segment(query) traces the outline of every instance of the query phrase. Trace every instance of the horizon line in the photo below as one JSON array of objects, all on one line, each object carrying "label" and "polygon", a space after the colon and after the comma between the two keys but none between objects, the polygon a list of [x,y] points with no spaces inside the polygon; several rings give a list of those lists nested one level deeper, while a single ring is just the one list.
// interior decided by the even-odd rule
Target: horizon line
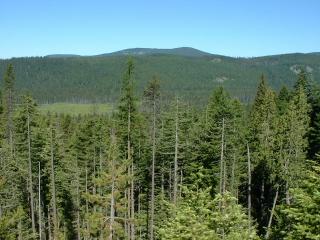
[{"label": "horizon line", "polygon": [[[153,47],[139,47],[125,48],[114,51],[107,52],[95,54],[86,55],[71,53],[51,53],[43,55],[37,55],[21,56],[17,56],[6,58],[4,58],[0,57],[0,60],[10,60],[18,58],[39,58],[44,57],[57,56],[58,59],[60,54],[62,59],[64,55],[65,56],[69,56],[70,58],[75,57],[94,57],[111,54],[127,50],[139,49],[162,50],[170,50],[186,48],[195,50],[200,51],[209,55],[216,55],[225,57],[236,58],[243,58],[247,59],[264,57],[268,57],[281,55],[300,54],[315,54],[320,53],[320,51],[302,52],[285,52],[269,54],[264,55],[248,56],[234,56],[226,55],[218,53],[212,53],[207,51],[192,47],[188,47],[184,46],[184,47],[163,48]],[[127,54],[128,56],[133,55],[139,55],[137,54]],[[144,55],[148,55],[148,52],[147,54],[141,54]],[[172,54],[170,55],[174,55],[176,54]],[[165,54],[167,53],[162,53]]]}]

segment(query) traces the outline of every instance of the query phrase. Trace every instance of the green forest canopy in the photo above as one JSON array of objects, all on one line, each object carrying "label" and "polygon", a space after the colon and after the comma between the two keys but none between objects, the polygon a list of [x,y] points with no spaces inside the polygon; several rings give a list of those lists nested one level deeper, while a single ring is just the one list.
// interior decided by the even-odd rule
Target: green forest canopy
[{"label": "green forest canopy", "polygon": [[5,60],[0,60],[0,77],[4,75],[8,63],[12,63],[15,67],[16,79],[16,88],[20,91],[29,91],[39,103],[68,102],[75,103],[110,102],[116,102],[120,95],[121,81],[127,58],[131,53],[135,63],[135,87],[138,97],[142,95],[143,90],[148,81],[155,75],[159,77],[165,98],[172,98],[177,94],[191,102],[204,104],[210,95],[212,89],[222,85],[231,95],[245,102],[253,100],[259,77],[262,73],[266,75],[269,83],[276,91],[285,85],[292,88],[300,68],[304,68],[312,77],[312,81],[320,81],[320,54],[289,54],[252,58],[235,58],[209,54],[182,48],[170,51],[156,51],[152,49],[125,50],[111,54],[104,55],[83,57],[79,56],[59,55],[43,57],[16,58]]},{"label": "green forest canopy", "polygon": [[123,74],[120,96],[114,111],[107,115],[87,115],[71,116],[67,114],[40,114],[36,103],[29,93],[18,98],[15,88],[15,69],[10,64],[5,72],[0,105],[0,239],[169,239],[195,239],[203,240],[226,239],[230,240],[245,239],[319,239],[320,229],[320,181],[319,155],[320,151],[320,90],[318,85],[310,84],[310,78],[304,70],[299,73],[292,90],[283,87],[278,95],[268,84],[268,80],[262,75],[250,110],[221,87],[214,89],[205,107],[198,110],[178,96],[167,103],[161,97],[161,82],[155,77],[144,88],[143,95],[137,96],[135,88],[135,65],[130,59]]}]

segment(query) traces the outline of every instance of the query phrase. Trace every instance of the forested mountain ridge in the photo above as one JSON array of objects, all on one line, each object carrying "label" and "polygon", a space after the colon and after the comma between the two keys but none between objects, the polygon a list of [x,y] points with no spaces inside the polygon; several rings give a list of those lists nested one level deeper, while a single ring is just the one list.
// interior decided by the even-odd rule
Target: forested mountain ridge
[{"label": "forested mountain ridge", "polygon": [[213,88],[221,85],[234,96],[244,101],[252,101],[258,82],[259,76],[263,73],[269,80],[270,85],[277,91],[285,84],[291,88],[301,67],[311,74],[311,80],[318,82],[320,78],[320,57],[319,53],[301,54],[288,54],[251,58],[235,58],[209,54],[190,48],[166,49],[141,49],[130,49],[108,54],[95,56],[53,55],[45,57],[14,58],[0,61],[0,76],[3,77],[7,64],[11,63],[15,66],[16,78],[16,87],[18,91],[30,91],[35,98],[41,103],[52,102],[115,102],[120,93],[120,83],[128,56],[132,57],[136,63],[135,74],[135,83],[138,94],[140,97],[146,84],[155,74],[159,77],[163,91],[167,95],[163,97],[178,95],[187,98],[193,102],[205,102]]}]

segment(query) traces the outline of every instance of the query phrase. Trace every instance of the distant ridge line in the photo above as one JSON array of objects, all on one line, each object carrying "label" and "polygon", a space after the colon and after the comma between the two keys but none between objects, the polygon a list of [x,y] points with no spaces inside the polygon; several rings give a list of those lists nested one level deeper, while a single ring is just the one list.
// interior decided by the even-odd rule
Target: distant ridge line
[{"label": "distant ridge line", "polygon": [[291,53],[273,54],[260,56],[244,57],[239,56],[239,57],[223,55],[219,54],[215,54],[203,51],[195,48],[189,47],[167,48],[142,48],[136,47],[138,48],[130,48],[112,52],[94,55],[88,55],[66,54],[52,54],[44,56],[50,58],[64,58],[87,57],[97,57],[120,56],[134,56],[157,55],[161,54],[168,55],[172,55],[188,57],[208,57],[212,56],[232,58],[252,59],[268,57],[275,57],[289,55],[306,55],[304,54],[311,55],[320,55],[320,52],[301,53],[297,52],[295,53]]}]

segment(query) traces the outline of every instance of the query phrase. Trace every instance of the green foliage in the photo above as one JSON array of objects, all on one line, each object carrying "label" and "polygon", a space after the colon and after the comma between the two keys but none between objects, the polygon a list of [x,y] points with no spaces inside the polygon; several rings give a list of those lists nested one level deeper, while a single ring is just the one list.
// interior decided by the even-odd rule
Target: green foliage
[{"label": "green foliage", "polygon": [[[222,124],[224,122],[224,136],[227,149],[224,154],[229,174],[230,179],[235,180],[235,176],[239,181],[239,168],[235,171],[238,173],[232,176],[233,165],[234,161],[237,161],[237,166],[240,167],[242,158],[244,136],[243,119],[243,110],[241,105],[237,100],[233,100],[225,90],[221,87],[213,92],[206,109],[194,126],[190,135],[190,152],[191,160],[188,164],[188,172],[190,176],[200,169],[202,170],[202,174],[208,175],[205,182],[203,180],[201,184],[205,184],[207,185],[197,187],[213,187],[213,192],[218,192],[215,188],[217,181],[216,177],[219,170],[218,166],[220,161],[221,151],[221,146]],[[234,181],[230,181],[229,187],[231,193],[235,188]],[[193,185],[194,178],[193,180],[191,176],[191,185]]]},{"label": "green foliage", "polygon": [[312,93],[310,99],[311,110],[310,117],[310,131],[308,136],[309,144],[308,154],[309,158],[316,160],[317,160],[316,155],[316,154],[320,154],[320,143],[319,145],[320,139],[320,87],[316,85],[317,86],[313,86],[311,93]]},{"label": "green foliage", "polygon": [[0,217],[0,239],[10,240],[21,239],[34,239],[32,236],[28,225],[29,223],[27,215],[24,211],[22,207],[18,207],[17,210],[8,213]]},{"label": "green foliage", "polygon": [[[155,73],[160,76],[164,97],[172,97],[177,93],[183,98],[203,105],[211,93],[211,89],[222,86],[232,95],[246,102],[253,99],[258,82],[257,78],[262,72],[266,73],[272,87],[278,91],[283,84],[292,87],[296,79],[296,67],[308,67],[312,69],[313,78],[318,81],[320,75],[319,66],[320,56],[315,54],[292,54],[255,58],[234,58],[214,55],[194,57],[171,54],[134,55],[137,79],[136,84],[137,95],[141,96],[146,85]],[[43,57],[17,58],[6,60],[0,60],[0,76],[4,74],[7,65],[11,63],[15,66],[16,78],[16,88],[20,91],[30,91],[35,98],[41,103],[64,102],[80,102],[84,101],[99,102],[116,102],[120,94],[121,84],[120,80],[128,55],[119,55],[117,56],[75,57],[68,58],[62,57],[55,58]]]},{"label": "green foliage", "polygon": [[290,100],[290,93],[286,86],[283,86],[280,90],[280,91],[276,100],[277,105],[279,114],[281,115],[285,111]]},{"label": "green foliage", "polygon": [[14,94],[15,80],[15,75],[14,71],[13,66],[12,64],[8,64],[4,75],[3,92],[3,96],[1,96],[1,111],[2,127],[4,127],[5,128],[3,132],[5,136],[8,143],[10,143],[11,153],[13,153],[13,117],[15,98]]},{"label": "green foliage", "polygon": [[[213,200],[210,195],[210,189],[205,190],[201,190],[197,192],[184,189],[184,198],[179,203],[177,207],[171,206],[171,217],[166,220],[158,230],[158,232],[160,239],[197,239],[201,240],[222,239],[258,239],[253,226],[249,232],[248,228],[249,224],[249,220],[241,206],[236,203],[236,199],[229,194],[223,196],[217,195]],[[219,208],[221,200],[223,203],[222,209]]]},{"label": "green foliage", "polygon": [[307,73],[302,67],[299,71],[298,76],[298,78],[294,86],[295,92],[300,91],[301,88],[308,97],[309,97],[311,93],[311,88],[310,84],[308,80]]},{"label": "green foliage", "polygon": [[121,95],[118,106],[118,111],[116,112],[117,124],[117,128],[119,139],[119,143],[121,152],[124,158],[127,158],[129,154],[128,151],[132,151],[132,149],[128,149],[128,141],[130,141],[131,145],[137,145],[138,126],[137,128],[138,121],[137,104],[137,100],[134,94],[134,90],[133,86],[134,82],[134,64],[132,59],[129,59],[127,63],[127,68],[125,72],[123,77],[123,81],[121,91]]},{"label": "green foliage", "polygon": [[273,234],[275,239],[311,239],[319,239],[320,227],[320,217],[319,219],[320,211],[320,166],[311,162],[312,166],[306,172],[303,179],[300,180],[296,187],[290,189],[292,196],[292,201],[290,205],[283,205],[278,208],[278,224],[275,228]]},{"label": "green foliage", "polygon": [[[135,66],[130,59],[125,72],[118,106],[114,114],[96,114],[68,115],[55,113],[39,114],[39,108],[29,95],[20,97],[13,95],[10,104],[3,99],[2,104],[9,114],[0,113],[0,239],[29,239],[34,229],[35,239],[41,230],[42,236],[60,239],[125,239],[134,234],[136,239],[145,239],[151,236],[151,200],[154,204],[154,217],[155,239],[258,239],[257,235],[264,235],[267,224],[271,223],[273,239],[317,239],[319,208],[318,190],[320,169],[317,165],[306,173],[306,153],[317,153],[318,135],[319,91],[313,85],[311,91],[304,87],[304,79],[300,76],[295,89],[291,92],[283,88],[277,97],[263,77],[259,86],[255,102],[247,108],[237,99],[232,98],[222,87],[215,89],[206,107],[198,109],[192,107],[176,94],[175,102],[167,99],[159,89],[159,82],[155,79],[147,86],[142,100],[137,99],[135,85],[139,86],[142,57],[137,57]],[[185,61],[181,68],[190,75],[188,61],[204,61],[197,57]],[[267,58],[256,59],[261,65],[266,64]],[[184,86],[175,86],[172,91],[189,85],[188,78]],[[271,220],[273,202],[277,211]],[[32,224],[31,206],[33,206],[35,224]],[[160,55],[156,57],[168,59],[172,57]],[[155,168],[151,167],[154,152]],[[4,96],[13,90],[11,86],[9,92],[4,91]],[[155,185],[151,184],[153,172]],[[251,179],[251,189],[249,193],[249,179]],[[220,61],[235,61],[224,58]],[[277,190],[278,199],[273,199]],[[53,105],[56,112],[59,105]],[[71,62],[79,59],[70,58]],[[247,216],[250,210],[251,219]],[[150,59],[156,56],[148,55]]]},{"label": "green foliage", "polygon": [[275,144],[278,149],[277,153],[280,154],[275,158],[277,159],[273,164],[273,173],[278,174],[278,178],[284,178],[292,184],[294,184],[296,179],[303,168],[305,164],[304,161],[306,157],[306,151],[308,144],[307,134],[309,129],[310,116],[309,118],[310,107],[307,101],[307,96],[302,88],[300,88],[295,92],[290,101],[286,103],[286,108],[280,116],[278,117],[277,122],[276,137]]},{"label": "green foliage", "polygon": [[265,230],[263,226],[267,226],[269,215],[269,210],[272,206],[272,198],[275,187],[274,184],[278,183],[277,175],[276,172],[278,168],[276,158],[276,140],[277,118],[276,96],[272,89],[268,86],[264,75],[262,75],[260,83],[258,87],[256,96],[250,113],[249,132],[249,145],[251,153],[252,163],[252,188],[253,210],[252,214],[256,218],[259,225],[259,231],[262,235]]},{"label": "green foliage", "polygon": [[[127,201],[122,194],[126,187],[128,179],[126,172],[128,164],[126,160],[120,158],[119,150],[115,134],[113,128],[110,138],[111,138],[109,146],[107,158],[105,162],[104,170],[99,172],[99,176],[93,179],[94,186],[96,189],[93,193],[85,195],[89,202],[95,206],[95,210],[91,213],[85,214],[88,221],[89,228],[87,228],[85,233],[90,237],[97,237],[101,234],[108,237],[112,232],[113,238],[124,237],[124,225],[127,220],[125,217]],[[105,213],[100,209],[108,209],[108,213]]]},{"label": "green foliage", "polygon": [[4,76],[4,89],[6,93],[8,90],[12,90],[14,88],[15,82],[15,75],[13,66],[10,62],[10,64],[8,64],[5,75]]}]

